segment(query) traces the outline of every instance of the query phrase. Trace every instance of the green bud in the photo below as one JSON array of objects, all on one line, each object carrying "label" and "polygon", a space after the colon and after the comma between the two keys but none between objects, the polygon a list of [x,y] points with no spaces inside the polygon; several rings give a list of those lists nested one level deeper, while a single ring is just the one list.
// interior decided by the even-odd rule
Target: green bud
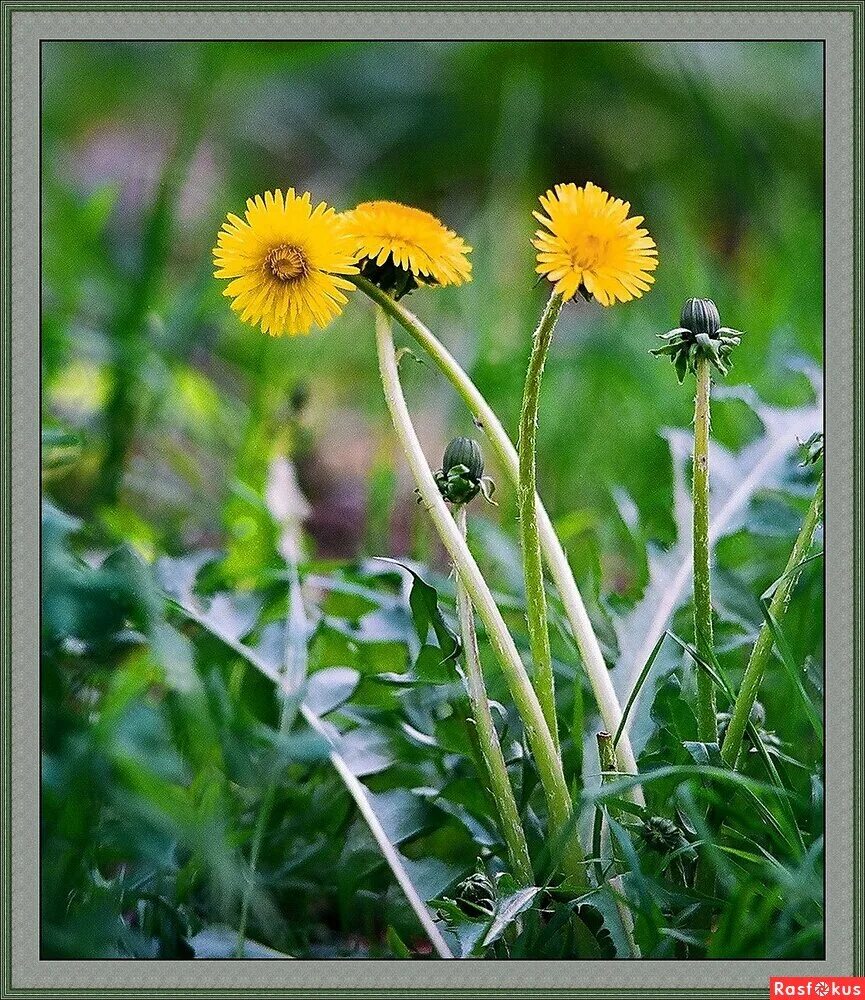
[{"label": "green bud", "polygon": [[495,912],[496,891],[492,882],[484,872],[479,871],[463,880],[457,887],[454,902],[465,913],[470,916],[476,916],[480,913],[491,915]]},{"label": "green bud", "polygon": [[457,466],[463,466],[472,479],[478,481],[483,477],[484,469],[484,461],[479,444],[473,439],[465,437],[456,437],[448,445],[444,453],[442,463],[442,470],[446,475]]},{"label": "green bud", "polygon": [[824,456],[824,436],[822,432],[816,432],[803,442],[799,442],[804,455],[801,466],[813,466],[820,462]]},{"label": "green bud", "polygon": [[691,331],[695,337],[703,334],[711,338],[715,338],[721,325],[719,313],[715,304],[711,299],[695,298],[690,298],[685,303],[682,309],[680,320],[681,327]]},{"label": "green bud", "polygon": [[651,849],[661,852],[673,851],[684,845],[685,840],[678,826],[671,820],[665,817],[653,816],[646,819],[641,829],[642,838]]},{"label": "green bud", "polygon": [[480,492],[489,503],[496,505],[492,498],[495,487],[491,479],[484,476],[484,462],[480,447],[475,440],[464,437],[457,437],[450,442],[444,453],[441,469],[433,474],[440,492],[445,500],[454,505],[460,505],[468,503]]},{"label": "green bud", "polygon": [[674,365],[679,383],[683,382],[687,371],[695,372],[698,358],[707,359],[722,376],[729,372],[731,350],[740,343],[742,333],[720,325],[720,318],[717,308],[711,299],[689,298],[681,310],[680,326],[657,336],[665,342],[664,346],[650,351],[653,356],[668,356]]}]

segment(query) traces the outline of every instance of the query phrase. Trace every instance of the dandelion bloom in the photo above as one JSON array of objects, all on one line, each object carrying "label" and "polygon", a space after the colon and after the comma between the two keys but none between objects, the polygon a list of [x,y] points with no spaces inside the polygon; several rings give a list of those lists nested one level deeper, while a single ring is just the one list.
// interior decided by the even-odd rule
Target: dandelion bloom
[{"label": "dandelion bloom", "polygon": [[628,217],[630,204],[611,197],[595,184],[588,182],[583,188],[571,183],[558,185],[539,199],[546,216],[536,210],[533,214],[545,229],[538,230],[532,243],[538,251],[536,271],[548,279],[565,300],[572,299],[579,290],[606,306],[640,297],[650,286],[654,279],[651,273],[657,266],[657,252],[655,242],[641,226],[643,216]]},{"label": "dandelion bloom", "polygon": [[322,329],[340,313],[347,300],[342,290],[354,287],[342,275],[356,273],[351,244],[344,235],[337,213],[322,202],[313,209],[309,192],[299,197],[291,187],[284,196],[280,190],[248,199],[245,221],[230,213],[223,225],[213,252],[216,278],[232,279],[222,293],[233,299],[231,306],[244,322],[259,325],[264,332],[274,336],[305,334],[315,322]]},{"label": "dandelion bloom", "polygon": [[390,201],[373,201],[361,204],[343,216],[345,230],[351,239],[363,276],[398,298],[422,284],[457,285],[470,280],[471,264],[466,256],[472,250],[457,234],[443,225],[436,217],[425,211]]}]

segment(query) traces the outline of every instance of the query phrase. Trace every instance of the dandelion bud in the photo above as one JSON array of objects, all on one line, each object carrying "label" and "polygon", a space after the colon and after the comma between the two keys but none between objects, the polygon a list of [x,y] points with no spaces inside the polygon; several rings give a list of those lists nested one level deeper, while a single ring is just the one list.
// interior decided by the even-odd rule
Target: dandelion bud
[{"label": "dandelion bud", "polygon": [[680,326],[658,336],[665,342],[663,347],[650,351],[653,356],[668,356],[674,365],[679,383],[683,382],[687,370],[695,374],[698,359],[708,360],[721,375],[726,375],[731,367],[730,356],[733,348],[739,344],[742,334],[738,331],[720,325],[720,315],[712,299],[690,298],[685,303],[681,311]]},{"label": "dandelion bud", "polygon": [[715,338],[721,325],[718,310],[712,299],[690,298],[685,303],[682,310],[680,321],[681,327],[690,330],[696,336],[703,334],[711,338]]},{"label": "dandelion bud", "polygon": [[483,476],[484,468],[484,461],[479,444],[473,439],[465,437],[457,437],[450,442],[444,452],[442,463],[442,470],[446,474],[457,466],[464,466],[472,479],[479,480]]},{"label": "dandelion bud", "polygon": [[495,912],[496,892],[493,883],[484,872],[477,872],[461,882],[457,887],[454,901],[463,912],[470,916],[476,916],[480,913],[491,915]]},{"label": "dandelion bud", "polygon": [[822,432],[815,432],[806,440],[800,444],[804,457],[801,466],[812,466],[817,464],[824,458],[824,436]]},{"label": "dandelion bud", "polygon": [[457,437],[450,442],[445,450],[442,462],[442,468],[433,475],[443,498],[451,504],[458,505],[469,503],[480,491],[488,502],[493,503],[492,496],[495,487],[491,479],[484,476],[484,460],[479,444],[471,438]]},{"label": "dandelion bud", "polygon": [[652,816],[645,821],[641,829],[641,835],[647,846],[656,851],[665,852],[675,850],[683,845],[684,839],[677,825],[671,820],[665,817],[657,816]]}]

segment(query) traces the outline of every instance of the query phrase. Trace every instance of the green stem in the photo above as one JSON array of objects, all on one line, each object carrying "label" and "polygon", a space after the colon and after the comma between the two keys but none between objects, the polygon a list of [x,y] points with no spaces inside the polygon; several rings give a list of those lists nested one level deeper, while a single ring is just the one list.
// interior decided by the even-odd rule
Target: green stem
[{"label": "green stem", "polygon": [[[695,429],[693,463],[693,549],[694,571],[694,620],[695,646],[707,662],[713,661],[713,636],[710,570],[709,518],[709,451],[711,378],[709,361],[702,357],[697,360],[697,389],[695,403]],[[697,706],[698,738],[705,743],[717,742],[718,737],[714,683],[708,673],[697,667]]]},{"label": "green stem", "polygon": [[[641,958],[641,952],[635,938],[635,928],[633,915],[627,896],[622,878],[613,867],[608,883],[618,911],[624,935],[633,958]],[[597,737],[598,751],[602,785],[615,781],[618,775],[616,756],[612,735],[607,732],[598,732]],[[598,836],[600,842],[604,830],[602,810]],[[611,801],[609,811],[616,817],[617,810]]]},{"label": "green stem", "polygon": [[558,749],[558,736],[554,681],[549,636],[541,548],[536,505],[537,483],[536,465],[537,429],[540,389],[544,366],[555,326],[563,306],[562,296],[552,292],[534,335],[530,360],[525,382],[519,429],[519,479],[518,492],[519,516],[526,596],[528,630],[534,669],[534,685],[554,742]]},{"label": "green stem", "polygon": [[[507,768],[490,709],[481,666],[472,603],[458,571],[456,577],[457,610],[462,639],[466,671],[466,684],[472,708],[480,750],[487,770],[491,790],[499,815],[500,828],[507,848],[513,875],[522,887],[534,885],[534,875],[519,811],[508,774]],[[465,539],[467,531],[466,508],[461,505],[456,514],[457,526]]]},{"label": "green stem", "polygon": [[[612,733],[617,732],[622,718],[622,710],[611,681],[609,671],[564,550],[540,498],[536,497],[538,524],[542,549],[552,578],[560,597],[605,726]],[[361,277],[355,275],[352,279],[361,290],[409,333],[431,358],[462,399],[478,425],[487,436],[503,469],[516,487],[519,481],[519,463],[517,451],[498,418],[482,394],[451,354],[422,322],[403,305]],[[616,748],[620,773],[637,775],[636,760],[627,734],[622,733]],[[637,805],[645,805],[642,787],[636,786],[623,793]]]},{"label": "green stem", "polygon": [[[773,647],[773,631],[767,620],[761,628],[744,673],[742,683],[734,704],[729,725],[721,749],[722,760],[732,767],[739,767],[744,735]],[[807,556],[817,527],[821,519],[824,499],[824,478],[821,474],[814,497],[808,509],[782,576],[769,604],[768,614],[771,620],[779,622],[784,616],[799,575],[796,570]]]},{"label": "green stem", "polygon": [[[421,499],[484,625],[521,718],[547,801],[551,830],[554,835],[567,825],[571,815],[572,805],[561,762],[535,692],[507,626],[483,577],[439,491],[418,439],[402,392],[389,320],[382,310],[376,312],[376,336],[380,372],[386,402],[398,437],[413,475]],[[582,853],[574,836],[569,849],[565,853],[567,873],[585,885]]]}]

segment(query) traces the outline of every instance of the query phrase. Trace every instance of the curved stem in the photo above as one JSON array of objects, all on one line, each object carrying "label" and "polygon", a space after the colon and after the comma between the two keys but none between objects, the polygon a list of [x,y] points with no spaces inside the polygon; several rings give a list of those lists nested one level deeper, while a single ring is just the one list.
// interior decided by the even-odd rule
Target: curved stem
[{"label": "curved stem", "polygon": [[733,707],[730,722],[721,749],[721,758],[731,767],[737,767],[740,761],[744,734],[770,657],[773,645],[773,634],[770,621],[779,622],[785,613],[792,593],[799,576],[797,569],[806,557],[822,514],[824,495],[824,478],[821,474],[816,491],[798,534],[783,574],[769,604],[767,621],[762,625],[744,673],[742,683]]},{"label": "curved stem", "polygon": [[[541,707],[509,630],[479,569],[439,492],[415,431],[401,388],[389,319],[381,309],[376,311],[376,337],[380,371],[385,398],[396,432],[415,480],[419,495],[467,591],[483,622],[522,721],[548,804],[551,830],[555,834],[567,825],[571,815],[572,806],[560,759],[547,726]],[[565,852],[568,873],[585,883],[581,852],[573,837],[572,849]]]},{"label": "curved stem", "polygon": [[[694,616],[695,647],[708,663],[713,660],[713,636],[710,571],[709,518],[709,450],[711,378],[709,361],[701,356],[697,363],[697,389],[695,403],[695,428],[693,466]],[[705,743],[717,742],[718,736],[714,682],[706,671],[698,667],[696,676],[697,692],[698,738]]]},{"label": "curved stem", "polygon": [[543,568],[536,502],[536,444],[540,389],[544,366],[555,326],[563,305],[562,296],[552,292],[533,337],[532,350],[524,388],[518,438],[519,478],[518,492],[519,516],[526,596],[528,630],[534,669],[534,684],[555,744],[558,749],[558,733],[553,670],[548,628],[546,598],[544,587]]},{"label": "curved stem", "polygon": [[[514,878],[523,886],[534,885],[534,876],[524,831],[508,774],[507,768],[490,709],[481,666],[472,603],[458,570],[456,576],[457,609],[462,639],[466,670],[466,685],[473,712],[479,745],[498,812],[501,831],[508,853]],[[467,520],[465,507],[461,505],[456,514],[457,524],[462,536],[466,537]]]},{"label": "curved stem", "polygon": [[[622,709],[616,694],[599,644],[563,548],[540,498],[536,497],[538,525],[542,548],[551,576],[559,594],[606,729],[613,733],[617,732],[622,718]],[[492,445],[504,470],[516,487],[519,480],[518,453],[495,413],[469,377],[446,348],[418,318],[401,304],[360,276],[352,276],[351,281],[404,328],[426,352],[457,392]],[[636,761],[627,733],[623,732],[616,747],[619,769],[622,774],[637,775]],[[622,793],[637,805],[645,805],[642,787],[634,786]]]}]

